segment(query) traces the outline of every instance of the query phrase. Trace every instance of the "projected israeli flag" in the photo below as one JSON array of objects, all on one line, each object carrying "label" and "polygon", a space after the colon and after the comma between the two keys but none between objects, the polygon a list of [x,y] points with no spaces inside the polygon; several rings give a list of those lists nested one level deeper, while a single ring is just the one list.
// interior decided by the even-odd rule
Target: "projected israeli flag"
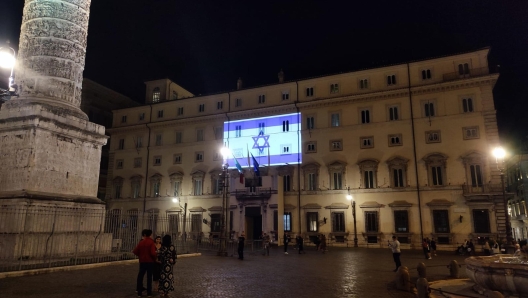
[{"label": "projected israeli flag", "polygon": [[[302,144],[300,131],[301,129],[301,117],[300,113],[292,113],[267,117],[239,120],[224,122],[224,142],[243,167],[252,167],[252,162],[250,157],[250,152],[261,166],[276,166],[280,165],[301,163],[302,151],[301,153]],[[235,168],[235,162],[233,158],[226,160],[230,168]]]}]

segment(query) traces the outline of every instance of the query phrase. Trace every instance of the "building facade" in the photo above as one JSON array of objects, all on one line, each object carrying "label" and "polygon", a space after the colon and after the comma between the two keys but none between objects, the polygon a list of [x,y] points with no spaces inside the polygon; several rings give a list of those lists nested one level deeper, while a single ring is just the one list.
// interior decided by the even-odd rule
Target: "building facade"
[{"label": "building facade", "polygon": [[[300,115],[298,137],[289,141],[301,146],[300,162],[267,167],[266,151],[259,156],[260,178],[255,176],[247,153],[237,156],[246,178],[240,179],[237,169],[230,169],[228,229],[235,234],[245,231],[249,238],[257,238],[261,231],[270,231],[279,241],[285,231],[311,238],[323,233],[335,245],[350,245],[356,229],[359,246],[381,247],[395,234],[406,248],[419,246],[422,237],[436,238],[440,248],[450,249],[465,239],[503,238],[506,234],[499,173],[490,152],[499,142],[492,90],[499,76],[488,67],[488,48],[476,51],[438,58],[301,80],[284,82],[282,71],[277,84],[209,95],[161,100],[160,90],[168,90],[177,84],[167,80],[147,82],[147,105],[114,111],[108,175],[107,208],[119,212],[145,211],[154,214],[168,214],[193,218],[193,232],[217,236],[222,210],[222,190],[217,184],[224,163],[219,149],[239,135],[224,133],[224,123],[296,113]],[[180,201],[188,204],[188,211],[180,208]]]},{"label": "building facade", "polygon": [[508,192],[512,193],[514,195],[508,201],[508,210],[511,221],[513,239],[520,240],[528,239],[528,216],[526,207],[526,203],[528,196],[526,192],[528,188],[528,154],[519,154],[511,157],[506,164],[506,180]]}]

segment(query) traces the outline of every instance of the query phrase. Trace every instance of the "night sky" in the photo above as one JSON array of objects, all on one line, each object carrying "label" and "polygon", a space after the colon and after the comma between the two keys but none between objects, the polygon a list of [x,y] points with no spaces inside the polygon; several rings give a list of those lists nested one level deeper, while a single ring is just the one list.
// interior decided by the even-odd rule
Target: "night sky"
[{"label": "night sky", "polygon": [[[144,81],[168,77],[195,94],[213,93],[235,89],[237,78],[242,76],[245,87],[276,83],[278,71],[283,68],[287,80],[292,80],[458,53],[491,46],[490,65],[500,65],[501,76],[494,90],[500,133],[504,142],[516,147],[528,137],[528,126],[524,120],[528,111],[528,0],[393,1],[316,1],[312,0],[284,1],[99,0],[92,0],[87,53],[84,76],[141,102],[144,98]],[[0,47],[9,39],[15,47],[18,42],[24,0],[4,0],[0,10]],[[5,88],[8,74],[0,71],[0,88]]]}]

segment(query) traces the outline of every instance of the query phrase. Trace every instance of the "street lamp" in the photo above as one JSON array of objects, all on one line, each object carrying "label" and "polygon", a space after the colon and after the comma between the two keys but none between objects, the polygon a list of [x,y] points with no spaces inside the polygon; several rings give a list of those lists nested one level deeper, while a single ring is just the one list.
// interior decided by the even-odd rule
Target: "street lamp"
[{"label": "street lamp", "polygon": [[[187,206],[187,202],[184,203],[184,206],[181,206],[180,201],[178,198],[174,197],[173,199],[172,197],[172,202],[179,205],[180,208],[184,210],[183,219],[183,232],[182,236],[183,240],[183,244],[184,250],[186,247],[186,240],[187,236],[186,229],[186,222]],[[200,235],[196,235],[199,237],[200,237]]]},{"label": "street lamp", "polygon": [[10,75],[8,83],[8,87],[7,94],[4,95],[13,95],[16,91],[16,89],[14,85],[14,68],[16,60],[16,53],[14,49],[9,46],[5,46],[7,47],[0,47],[0,66],[1,68],[10,69]]},{"label": "street lamp", "polygon": [[228,201],[229,197],[228,190],[229,175],[228,170],[229,164],[228,166],[227,160],[231,153],[229,148],[223,147],[220,151],[223,157],[222,174],[221,178],[223,179],[222,188],[222,207],[221,228],[220,243],[219,250],[217,254],[219,256],[227,256],[227,217]]},{"label": "street lamp", "polygon": [[348,192],[347,197],[346,195],[347,200],[351,201],[352,213],[353,217],[354,231],[354,247],[358,247],[357,229],[356,222],[356,203],[353,197],[350,193],[350,187],[347,188]]},{"label": "street lamp", "polygon": [[512,240],[512,235],[511,226],[508,209],[508,203],[506,199],[505,189],[504,174],[504,160],[506,155],[506,151],[501,147],[498,147],[493,150],[492,154],[496,159],[497,167],[500,172],[502,192],[502,196],[504,207],[505,216],[506,234],[507,242],[506,249],[511,248]]}]

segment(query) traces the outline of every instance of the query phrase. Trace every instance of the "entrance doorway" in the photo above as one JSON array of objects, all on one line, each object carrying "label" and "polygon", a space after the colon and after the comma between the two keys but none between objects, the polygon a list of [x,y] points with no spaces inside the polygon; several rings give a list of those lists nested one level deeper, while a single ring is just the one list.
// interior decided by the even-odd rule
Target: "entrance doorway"
[{"label": "entrance doorway", "polygon": [[262,222],[261,207],[246,207],[245,212],[245,222],[246,238],[249,240],[258,240],[262,232]]}]

